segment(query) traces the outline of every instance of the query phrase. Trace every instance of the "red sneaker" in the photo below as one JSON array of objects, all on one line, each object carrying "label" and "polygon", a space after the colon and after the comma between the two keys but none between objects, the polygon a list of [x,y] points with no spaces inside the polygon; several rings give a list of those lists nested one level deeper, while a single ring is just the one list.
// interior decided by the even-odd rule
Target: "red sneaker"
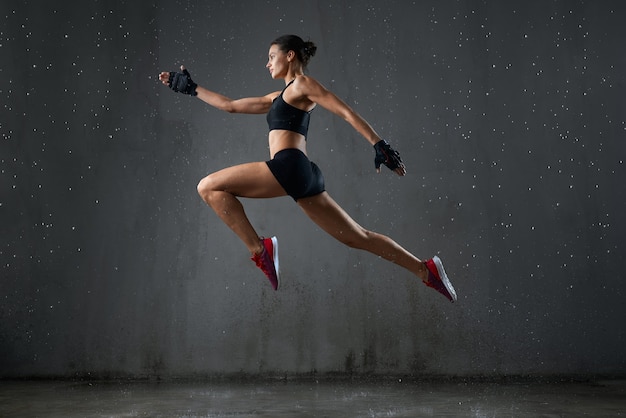
[{"label": "red sneaker", "polygon": [[446,274],[442,263],[439,257],[435,256],[433,258],[425,261],[424,263],[428,270],[428,279],[424,283],[428,286],[434,289],[448,298],[451,302],[455,302],[457,300],[457,296],[455,290]]},{"label": "red sneaker", "polygon": [[251,258],[267,277],[269,280],[274,290],[278,290],[279,284],[279,270],[278,247],[276,236],[271,238],[266,238],[262,239],[263,247],[263,252],[260,254],[256,254]]}]

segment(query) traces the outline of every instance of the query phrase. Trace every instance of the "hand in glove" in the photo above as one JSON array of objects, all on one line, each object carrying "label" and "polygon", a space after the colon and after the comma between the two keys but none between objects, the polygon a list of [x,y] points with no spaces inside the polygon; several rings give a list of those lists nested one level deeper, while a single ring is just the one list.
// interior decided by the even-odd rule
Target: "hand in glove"
[{"label": "hand in glove", "polygon": [[164,72],[160,73],[159,78],[163,84],[168,86],[174,91],[193,96],[197,96],[196,87],[197,89],[197,84],[192,80],[189,72],[185,67],[181,65],[181,72]]},{"label": "hand in glove", "polygon": [[375,153],[375,166],[378,173],[379,173],[381,164],[386,165],[391,170],[403,177],[406,173],[406,169],[400,157],[398,152],[393,149],[385,140],[381,140],[374,145]]}]

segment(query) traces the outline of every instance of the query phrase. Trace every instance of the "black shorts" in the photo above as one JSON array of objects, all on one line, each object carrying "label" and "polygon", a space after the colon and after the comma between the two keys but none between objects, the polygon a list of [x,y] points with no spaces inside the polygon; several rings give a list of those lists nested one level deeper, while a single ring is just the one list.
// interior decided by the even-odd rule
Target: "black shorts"
[{"label": "black shorts", "polygon": [[325,191],[324,180],[322,173],[316,164],[310,161],[306,155],[301,151],[297,149],[285,149],[276,153],[273,159],[266,162],[270,170],[283,188],[296,202],[298,199],[316,195]]}]

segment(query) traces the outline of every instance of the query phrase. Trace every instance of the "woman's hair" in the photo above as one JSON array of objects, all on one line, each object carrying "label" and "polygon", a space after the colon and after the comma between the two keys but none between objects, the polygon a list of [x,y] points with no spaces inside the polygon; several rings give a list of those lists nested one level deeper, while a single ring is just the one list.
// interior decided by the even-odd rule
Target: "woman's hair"
[{"label": "woman's hair", "polygon": [[288,51],[293,50],[297,57],[302,63],[305,69],[311,57],[315,55],[317,48],[313,42],[309,41],[304,41],[299,36],[293,35],[282,35],[273,41],[270,45],[278,45],[281,51],[287,53]]}]

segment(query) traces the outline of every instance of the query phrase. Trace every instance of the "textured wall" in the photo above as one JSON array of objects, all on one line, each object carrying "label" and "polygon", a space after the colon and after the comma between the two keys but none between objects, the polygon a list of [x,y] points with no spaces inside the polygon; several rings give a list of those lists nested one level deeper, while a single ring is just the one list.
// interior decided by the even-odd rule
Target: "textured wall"
[{"label": "textured wall", "polygon": [[[0,6],[0,334],[0,376],[99,375],[199,376],[233,372],[264,373],[324,372],[442,374],[626,373],[624,285],[625,187],[625,34],[626,4],[620,1],[534,1],[515,4],[493,1],[335,1],[108,2],[3,1]],[[319,48],[309,72],[354,107],[400,150],[410,172],[405,178],[373,172],[373,149],[342,120],[319,108],[313,114],[308,151],[324,172],[329,193],[362,225],[391,236],[422,258],[440,253],[461,297],[455,306],[415,281],[408,273],[369,254],[345,248],[320,231],[289,198],[243,202],[260,234],[280,237],[283,289],[274,294],[240,242],[196,196],[195,185],[205,174],[229,165],[268,158],[265,117],[221,113],[192,98],[176,95],[156,82],[156,73],[185,64],[199,83],[233,97],[264,94],[282,88],[264,69],[269,42],[282,33],[296,33],[315,41]]]}]

